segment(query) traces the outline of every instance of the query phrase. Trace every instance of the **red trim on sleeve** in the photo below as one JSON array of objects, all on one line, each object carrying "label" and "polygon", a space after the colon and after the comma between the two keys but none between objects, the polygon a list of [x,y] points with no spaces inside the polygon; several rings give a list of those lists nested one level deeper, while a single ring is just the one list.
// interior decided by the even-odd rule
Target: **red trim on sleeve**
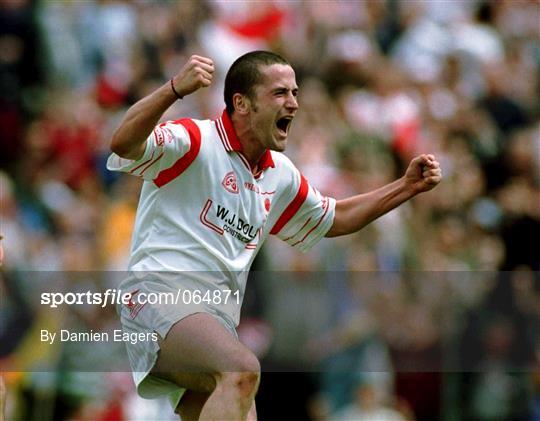
[{"label": "red trim on sleeve", "polygon": [[161,152],[161,154],[150,163],[141,171],[139,175],[142,176],[146,171],[163,157],[164,153],[165,152]]},{"label": "red trim on sleeve", "polygon": [[133,172],[139,169],[150,162],[151,161],[152,161],[155,151],[156,150],[152,151],[152,154],[150,158],[137,166],[131,170],[130,169],[130,174],[135,173]]},{"label": "red trim on sleeve", "polygon": [[312,218],[310,217],[298,231],[294,234],[282,240],[286,242],[287,241],[298,235],[311,221]]},{"label": "red trim on sleeve", "polygon": [[171,167],[161,171],[153,181],[160,188],[182,174],[191,164],[196,158],[200,150],[201,142],[201,135],[199,127],[190,119],[175,120],[174,123],[183,125],[189,134],[190,140],[190,150],[175,162]]},{"label": "red trim on sleeve", "polygon": [[323,201],[324,200],[323,204],[324,212],[315,226],[308,231],[301,240],[296,242],[297,243],[292,244],[293,247],[300,243],[301,243],[319,226],[323,220],[327,213],[329,208],[328,199],[324,197]]},{"label": "red trim on sleeve", "polygon": [[281,230],[292,218],[303,204],[307,197],[308,192],[309,188],[309,184],[302,174],[300,174],[301,180],[300,186],[298,191],[295,197],[285,210],[276,223],[270,232],[270,234],[274,235],[278,234]]}]

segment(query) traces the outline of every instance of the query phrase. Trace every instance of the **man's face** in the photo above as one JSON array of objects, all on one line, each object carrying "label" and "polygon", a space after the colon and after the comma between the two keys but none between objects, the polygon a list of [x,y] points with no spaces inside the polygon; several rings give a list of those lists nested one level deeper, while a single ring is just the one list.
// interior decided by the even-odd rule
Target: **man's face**
[{"label": "man's face", "polygon": [[292,121],[298,108],[297,96],[298,90],[293,69],[289,65],[277,64],[263,66],[260,70],[263,76],[262,84],[257,85],[251,102],[250,119],[251,129],[261,146],[267,149],[278,151],[285,150],[288,134]]}]

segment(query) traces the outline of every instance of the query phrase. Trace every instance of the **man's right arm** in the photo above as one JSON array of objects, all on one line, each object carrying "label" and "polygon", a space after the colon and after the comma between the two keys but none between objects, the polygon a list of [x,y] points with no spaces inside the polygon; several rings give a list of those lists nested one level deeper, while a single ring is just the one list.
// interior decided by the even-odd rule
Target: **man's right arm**
[{"label": "man's right arm", "polygon": [[[145,142],[165,111],[178,99],[171,85],[171,81],[168,82],[149,95],[139,101],[130,107],[120,125],[113,135],[111,143],[111,150],[122,158],[137,160],[143,156],[146,146]],[[183,97],[192,93],[202,87],[211,85],[214,68],[213,61],[209,58],[193,55],[180,71],[172,80],[176,92]]]}]

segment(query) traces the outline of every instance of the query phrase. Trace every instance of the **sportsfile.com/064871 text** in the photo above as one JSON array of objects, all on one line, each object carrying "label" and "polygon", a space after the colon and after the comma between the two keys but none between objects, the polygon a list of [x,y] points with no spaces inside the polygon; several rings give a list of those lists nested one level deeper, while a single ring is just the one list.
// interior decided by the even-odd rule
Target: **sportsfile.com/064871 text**
[{"label": "sportsfile.com/064871 text", "polygon": [[226,305],[232,302],[239,305],[240,303],[240,294],[239,290],[234,291],[229,289],[201,290],[193,289],[178,289],[176,293],[170,292],[147,292],[137,291],[130,293],[114,289],[108,289],[103,292],[93,292],[89,291],[83,292],[43,292],[41,295],[41,304],[54,308],[63,305],[98,305],[102,307],[121,304],[128,305],[141,304],[139,305],[152,304],[170,304],[174,305],[181,304],[203,304]]}]

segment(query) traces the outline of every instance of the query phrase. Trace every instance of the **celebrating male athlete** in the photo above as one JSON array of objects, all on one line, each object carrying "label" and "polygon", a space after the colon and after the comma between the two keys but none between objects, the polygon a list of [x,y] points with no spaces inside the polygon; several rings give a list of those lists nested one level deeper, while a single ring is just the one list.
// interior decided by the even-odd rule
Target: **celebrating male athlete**
[{"label": "celebrating male athlete", "polygon": [[[126,172],[144,179],[133,238],[129,277],[121,287],[132,292],[132,301],[120,309],[123,329],[129,332],[157,332],[161,340],[126,345],[139,393],[146,398],[170,393],[183,420],[199,419],[230,420],[256,419],[254,400],[260,378],[260,365],[254,354],[238,341],[235,330],[246,285],[247,271],[268,235],[273,234],[302,251],[308,250],[322,238],[352,233],[419,193],[430,190],[442,180],[439,164],[432,155],[422,155],[413,159],[403,177],[377,190],[338,201],[319,194],[283,153],[287,145],[289,129],[298,109],[298,88],[293,69],[285,59],[271,52],[255,51],[238,58],[227,72],[224,90],[226,108],[217,120],[183,119],[157,124],[164,112],[177,100],[211,84],[214,71],[212,59],[194,55],[175,77],[131,107],[112,139],[108,168]],[[136,298],[162,292],[180,297],[174,304],[146,304]]]}]

